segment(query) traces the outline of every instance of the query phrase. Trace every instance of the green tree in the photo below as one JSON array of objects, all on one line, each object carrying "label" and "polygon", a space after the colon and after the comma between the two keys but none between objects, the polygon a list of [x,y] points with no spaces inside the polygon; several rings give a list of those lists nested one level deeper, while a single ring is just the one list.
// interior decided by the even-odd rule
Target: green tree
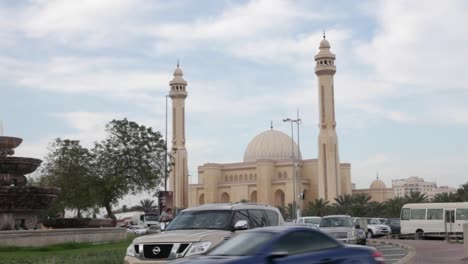
[{"label": "green tree", "polygon": [[137,205],[138,210],[146,212],[149,212],[156,211],[158,207],[154,200],[146,199],[142,200],[141,200],[139,205]]},{"label": "green tree", "polygon": [[369,203],[372,198],[370,194],[366,193],[355,193],[351,195],[351,206],[349,210],[347,210],[351,212],[351,215],[359,217],[368,216],[369,212]]},{"label": "green tree", "polygon": [[468,200],[468,182],[464,184],[459,188],[457,190],[457,195],[460,201],[465,202],[467,202]]},{"label": "green tree", "polygon": [[66,209],[77,210],[77,217],[81,217],[82,212],[95,207],[96,201],[95,177],[92,176],[90,164],[93,157],[89,150],[81,146],[79,140],[63,140],[58,138],[49,145],[49,154],[46,156],[44,164],[41,168],[39,179],[39,185],[44,186],[54,186],[60,188],[61,192],[58,197],[51,210],[57,212],[62,212]]},{"label": "green tree", "polygon": [[422,203],[427,202],[429,201],[428,197],[426,193],[416,192],[410,192],[410,194],[405,196],[406,203]]},{"label": "green tree", "polygon": [[317,197],[314,201],[310,201],[304,211],[304,215],[309,216],[321,216],[321,217],[327,214],[328,210],[329,201],[327,201],[322,198],[317,199]]},{"label": "green tree", "polygon": [[137,123],[125,119],[121,120],[113,120],[106,126],[107,138],[96,144],[92,151],[95,157],[94,164],[94,172],[97,178],[99,190],[98,204],[105,208],[109,217],[116,221],[116,218],[112,211],[112,207],[124,196],[128,194],[135,194],[145,190],[152,190],[159,186],[164,177],[165,165],[165,143],[160,133]]},{"label": "green tree", "polygon": [[460,200],[457,194],[455,193],[451,193],[446,192],[442,193],[436,194],[432,200],[432,202],[459,202]]},{"label": "green tree", "polygon": [[384,209],[385,214],[382,214],[385,216],[391,218],[396,218],[400,216],[401,209],[406,202],[406,201],[405,197],[395,197],[393,198],[388,200],[384,202],[384,206],[385,210]]},{"label": "green tree", "polygon": [[343,214],[352,214],[352,210],[351,209],[354,203],[353,198],[353,196],[349,194],[345,194],[343,195],[339,195],[338,197],[334,198],[335,202],[336,202],[334,206],[335,206],[338,213]]}]

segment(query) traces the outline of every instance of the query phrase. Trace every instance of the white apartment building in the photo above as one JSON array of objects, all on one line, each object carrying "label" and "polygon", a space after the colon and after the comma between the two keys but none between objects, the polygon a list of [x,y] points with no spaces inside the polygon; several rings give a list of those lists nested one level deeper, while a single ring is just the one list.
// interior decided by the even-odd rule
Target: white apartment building
[{"label": "white apartment building", "polygon": [[394,193],[395,197],[403,197],[410,194],[412,192],[416,192],[425,193],[429,198],[433,198],[436,194],[448,192],[455,192],[457,189],[450,187],[446,186],[442,186],[438,188],[436,182],[427,182],[422,178],[417,177],[413,176],[406,179],[402,179],[392,180],[392,186]]}]

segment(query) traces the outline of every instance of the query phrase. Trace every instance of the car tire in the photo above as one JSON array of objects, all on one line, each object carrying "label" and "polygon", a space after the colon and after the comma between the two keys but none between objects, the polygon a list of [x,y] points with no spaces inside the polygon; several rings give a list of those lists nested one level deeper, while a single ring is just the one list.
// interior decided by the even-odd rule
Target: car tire
[{"label": "car tire", "polygon": [[374,238],[374,234],[373,234],[372,230],[369,229],[367,233],[366,234],[367,238]]}]

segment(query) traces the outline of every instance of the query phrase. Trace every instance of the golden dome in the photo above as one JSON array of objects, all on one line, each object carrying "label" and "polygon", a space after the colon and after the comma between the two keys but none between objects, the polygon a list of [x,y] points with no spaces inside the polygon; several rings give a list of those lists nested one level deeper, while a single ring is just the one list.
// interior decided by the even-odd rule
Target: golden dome
[{"label": "golden dome", "polygon": [[278,131],[272,129],[261,133],[253,138],[252,140],[248,145],[246,150],[244,154],[244,162],[253,162],[257,160],[263,159],[272,160],[280,160],[291,159],[292,153],[292,149],[294,149],[294,156],[302,160],[301,154],[298,150],[298,147],[296,143],[292,141],[291,137],[282,132]]},{"label": "golden dome", "polygon": [[384,182],[378,179],[377,179],[373,181],[370,186],[370,189],[382,189],[387,188]]}]

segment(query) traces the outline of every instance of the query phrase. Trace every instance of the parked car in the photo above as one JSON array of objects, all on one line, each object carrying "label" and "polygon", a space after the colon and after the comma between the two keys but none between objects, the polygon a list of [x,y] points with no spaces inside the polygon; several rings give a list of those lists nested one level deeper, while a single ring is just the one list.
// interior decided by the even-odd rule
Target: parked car
[{"label": "parked car", "polygon": [[205,255],[200,255],[175,261],[174,264],[252,264],[250,263],[263,264],[271,263],[284,264],[323,263],[360,263],[364,264],[377,263],[383,263],[384,260],[381,253],[370,247],[360,246],[349,246],[337,240],[318,229],[313,229],[305,227],[291,226],[282,226],[280,227],[267,227],[250,230],[239,234],[210,251]]},{"label": "parked car", "polygon": [[318,227],[322,218],[323,217],[315,216],[308,216],[304,217],[299,217],[296,222],[297,223],[306,224],[310,224]]},{"label": "parked car", "polygon": [[127,227],[127,233],[140,234],[144,232],[145,232],[146,228],[144,225],[131,225]]},{"label": "parked car", "polygon": [[320,223],[319,228],[333,237],[345,243],[353,244],[357,244],[356,230],[355,225],[350,216],[344,215],[330,215],[322,218]]},{"label": "parked car", "polygon": [[392,219],[387,219],[385,223],[385,224],[389,226],[391,230],[391,234],[400,234],[401,232],[400,219],[398,218],[394,218]]},{"label": "parked car", "polygon": [[370,238],[378,237],[387,235],[391,234],[391,230],[389,226],[382,224],[375,218],[367,218],[367,237]]},{"label": "parked car", "polygon": [[274,206],[246,203],[239,203],[237,204],[209,204],[186,209],[179,213],[161,233],[137,237],[127,249],[126,256],[124,260],[124,264],[130,264],[137,263],[141,264],[162,263],[179,258],[205,253],[219,244],[235,235],[237,231],[260,227],[269,226],[283,225],[284,221],[279,210]]}]

